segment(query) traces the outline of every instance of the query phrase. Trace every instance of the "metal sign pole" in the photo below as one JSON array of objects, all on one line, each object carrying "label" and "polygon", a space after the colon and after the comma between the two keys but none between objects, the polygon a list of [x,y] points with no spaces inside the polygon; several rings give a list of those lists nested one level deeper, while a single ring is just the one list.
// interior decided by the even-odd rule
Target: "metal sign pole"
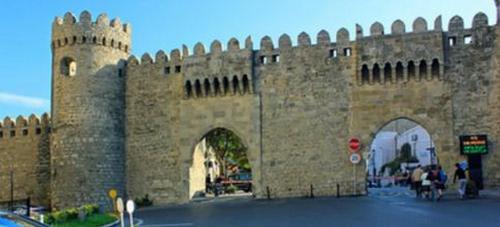
[{"label": "metal sign pole", "polygon": [[354,178],[353,185],[353,191],[354,189],[353,195],[356,195],[357,188],[356,181],[357,180],[356,173],[356,164],[353,164],[353,175],[354,173],[353,180]]}]

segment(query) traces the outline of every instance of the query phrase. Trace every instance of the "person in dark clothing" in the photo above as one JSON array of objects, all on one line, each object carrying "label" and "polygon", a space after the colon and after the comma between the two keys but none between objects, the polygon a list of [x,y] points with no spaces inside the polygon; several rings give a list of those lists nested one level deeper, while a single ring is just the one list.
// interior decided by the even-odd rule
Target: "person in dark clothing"
[{"label": "person in dark clothing", "polygon": [[218,176],[215,181],[214,192],[214,193],[216,197],[223,192],[223,188],[222,181],[223,180],[221,176]]},{"label": "person in dark clothing", "polygon": [[428,181],[429,179],[432,183],[432,193],[434,198],[436,196],[435,194],[437,193],[436,201],[439,201],[442,197],[442,191],[444,188],[444,186],[442,176],[440,173],[442,170],[440,166],[438,166],[438,168],[434,170],[431,171],[428,177]]},{"label": "person in dark clothing", "polygon": [[461,167],[459,163],[456,163],[455,166],[456,169],[454,175],[453,183],[455,183],[458,178],[459,186],[458,190],[459,196],[462,199],[466,198],[464,196],[465,194],[467,181],[465,172]]},{"label": "person in dark clothing", "polygon": [[205,180],[206,186],[206,193],[208,193],[212,191],[212,183],[210,174],[209,173],[206,177],[206,182]]}]

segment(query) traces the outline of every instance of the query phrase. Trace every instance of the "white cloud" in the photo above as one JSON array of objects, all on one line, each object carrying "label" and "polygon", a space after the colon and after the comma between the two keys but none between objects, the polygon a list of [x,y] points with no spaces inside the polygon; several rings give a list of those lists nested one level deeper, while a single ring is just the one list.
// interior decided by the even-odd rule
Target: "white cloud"
[{"label": "white cloud", "polygon": [[49,106],[49,100],[36,97],[32,97],[13,94],[4,92],[0,92],[0,103],[9,104],[28,107],[35,108],[44,108]]}]

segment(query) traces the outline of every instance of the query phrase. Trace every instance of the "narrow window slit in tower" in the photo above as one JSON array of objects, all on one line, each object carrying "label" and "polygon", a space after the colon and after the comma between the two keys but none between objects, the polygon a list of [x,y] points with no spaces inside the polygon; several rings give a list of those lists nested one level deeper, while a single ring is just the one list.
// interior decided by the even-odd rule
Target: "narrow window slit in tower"
[{"label": "narrow window slit in tower", "polygon": [[330,52],[329,57],[332,58],[337,58],[338,54],[338,53],[337,49],[331,49]]},{"label": "narrow window slit in tower", "polygon": [[272,56],[272,60],[275,64],[276,63],[280,62],[280,55],[277,54]]},{"label": "narrow window slit in tower", "polygon": [[28,134],[28,129],[23,129],[22,132],[23,136],[27,136]]},{"label": "narrow window slit in tower", "polygon": [[10,135],[11,137],[15,137],[16,133],[15,129],[14,131],[13,129],[11,132],[10,130]]},{"label": "narrow window slit in tower", "polygon": [[180,73],[181,71],[181,66],[175,66],[175,71],[176,73]]},{"label": "narrow window slit in tower", "polygon": [[455,37],[449,37],[448,40],[450,48],[451,47],[455,46],[457,41],[457,38]]},{"label": "narrow window slit in tower", "polygon": [[164,74],[170,74],[170,67],[165,67],[164,70]]},{"label": "narrow window slit in tower", "polygon": [[352,49],[350,48],[345,48],[344,51],[344,55],[348,57],[352,55]]},{"label": "narrow window slit in tower", "polygon": [[261,64],[267,64],[267,57],[265,56],[260,56],[260,58],[259,59]]},{"label": "narrow window slit in tower", "polygon": [[467,44],[465,45],[470,44],[472,43],[472,36],[471,35],[468,35],[464,36],[464,44]]}]

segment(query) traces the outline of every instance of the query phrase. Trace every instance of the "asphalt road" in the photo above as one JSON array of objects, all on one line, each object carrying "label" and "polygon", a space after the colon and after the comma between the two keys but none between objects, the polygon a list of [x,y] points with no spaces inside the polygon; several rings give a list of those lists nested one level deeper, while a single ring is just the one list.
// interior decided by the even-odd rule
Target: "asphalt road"
[{"label": "asphalt road", "polygon": [[421,226],[428,227],[432,226],[475,227],[500,226],[500,197],[494,197],[484,196],[480,198],[468,200],[460,200],[453,195],[448,195],[438,202],[414,199],[413,194],[405,189],[397,188],[371,191],[370,196],[346,198],[325,197],[312,199],[308,198],[273,200],[232,199],[224,201],[215,200],[192,203],[187,205],[161,208],[155,207],[138,210],[136,216],[142,220],[144,227],[202,226],[235,227],[241,226],[262,227],[268,226],[272,227],[319,226],[385,226],[396,226],[400,227]]}]

